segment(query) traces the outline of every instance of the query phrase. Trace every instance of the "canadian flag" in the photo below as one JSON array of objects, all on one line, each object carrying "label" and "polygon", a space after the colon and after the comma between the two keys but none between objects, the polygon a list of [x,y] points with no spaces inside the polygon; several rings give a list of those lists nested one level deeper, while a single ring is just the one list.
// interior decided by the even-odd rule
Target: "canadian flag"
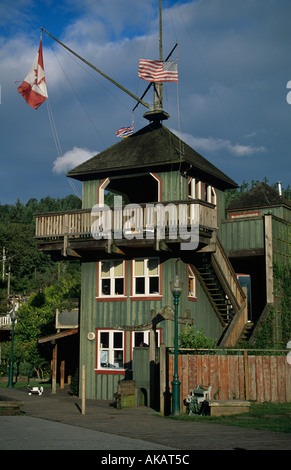
[{"label": "canadian flag", "polygon": [[40,43],[38,52],[36,56],[33,64],[28,74],[21,85],[18,87],[18,91],[32,108],[37,109],[48,97],[45,79],[43,60],[42,49],[42,41],[40,38]]}]

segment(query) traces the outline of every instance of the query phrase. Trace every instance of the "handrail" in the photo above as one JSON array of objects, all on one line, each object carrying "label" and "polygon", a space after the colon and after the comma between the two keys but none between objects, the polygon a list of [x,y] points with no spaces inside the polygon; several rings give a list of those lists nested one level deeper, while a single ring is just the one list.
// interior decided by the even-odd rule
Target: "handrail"
[{"label": "handrail", "polygon": [[[199,200],[188,200],[184,201],[172,201],[160,203],[155,203],[141,204],[137,205],[140,210],[136,212],[136,218],[141,228],[145,229],[150,226],[156,228],[159,221],[157,217],[157,207],[160,206],[165,209],[163,221],[167,230],[174,223],[188,225],[195,222],[195,218],[198,217],[199,225],[211,230],[215,229],[216,225],[216,216],[215,205]],[[34,216],[36,220],[35,234],[36,238],[61,238],[67,235],[89,236],[91,233],[91,227],[94,220],[94,215],[91,209],[82,209],[64,212],[56,212],[36,214]],[[131,204],[118,208],[105,206],[103,211],[99,208],[99,216],[106,212],[107,216],[109,215],[111,223],[109,227],[115,227],[118,222],[118,229],[123,228],[130,217],[130,210]],[[194,211],[195,206],[199,208],[199,215]]]},{"label": "handrail", "polygon": [[212,255],[212,265],[219,279],[230,298],[230,300],[236,312],[240,310],[244,304],[245,300],[245,295],[227,256],[217,236],[216,245],[216,251]]}]

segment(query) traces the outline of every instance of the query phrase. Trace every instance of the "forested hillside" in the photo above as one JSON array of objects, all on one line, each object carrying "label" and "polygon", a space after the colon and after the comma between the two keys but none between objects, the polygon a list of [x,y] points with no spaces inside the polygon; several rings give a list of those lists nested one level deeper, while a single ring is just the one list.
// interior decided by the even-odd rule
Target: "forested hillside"
[{"label": "forested hillside", "polygon": [[[36,242],[34,238],[34,231],[35,223],[34,214],[39,213],[55,211],[64,211],[77,209],[81,209],[81,200],[73,195],[60,199],[56,199],[49,197],[44,198],[39,201],[35,199],[30,199],[25,205],[18,199],[14,205],[0,205],[0,240],[1,280],[0,285],[2,298],[6,296],[8,287],[11,294],[22,295],[53,284],[61,275],[63,271],[77,273],[79,269],[79,263],[73,262],[67,263],[54,263],[51,259],[50,255],[38,252]],[[10,279],[10,289],[9,286],[9,277]],[[0,313],[6,313],[2,310]]]}]

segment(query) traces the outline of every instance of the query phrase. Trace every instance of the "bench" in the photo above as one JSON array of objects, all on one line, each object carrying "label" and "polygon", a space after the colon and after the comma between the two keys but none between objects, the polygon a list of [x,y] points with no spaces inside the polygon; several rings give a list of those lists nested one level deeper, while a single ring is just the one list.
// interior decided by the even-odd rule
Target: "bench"
[{"label": "bench", "polygon": [[11,401],[0,401],[0,415],[11,415],[20,414],[20,407],[24,405],[24,403],[23,402]]},{"label": "bench", "polygon": [[29,391],[29,395],[35,394],[42,395],[44,389],[42,388],[44,387],[30,387],[28,384],[27,388]]},{"label": "bench", "polygon": [[187,410],[189,415],[196,414],[204,414],[203,410],[206,403],[206,401],[210,400],[211,396],[211,391],[212,387],[199,384],[197,388],[191,391],[189,395],[185,398],[184,402],[187,407]]},{"label": "bench", "polygon": [[216,416],[231,415],[245,413],[249,412],[250,407],[251,403],[249,401],[241,400],[209,400],[208,403],[210,414],[210,416]]}]

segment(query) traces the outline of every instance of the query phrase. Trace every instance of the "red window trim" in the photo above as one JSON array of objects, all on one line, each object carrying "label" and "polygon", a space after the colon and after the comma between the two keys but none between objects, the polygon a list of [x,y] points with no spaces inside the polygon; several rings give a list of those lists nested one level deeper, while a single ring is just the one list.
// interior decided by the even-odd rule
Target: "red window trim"
[{"label": "red window trim", "polygon": [[95,369],[95,373],[97,374],[114,375],[125,375],[126,369],[116,369],[118,370],[111,369],[107,370],[103,369],[98,369],[98,363],[99,337],[99,331],[118,331],[123,332],[123,340],[124,338],[123,344],[124,364],[127,362],[125,357],[126,353],[126,331],[122,330],[115,330],[114,328],[110,327],[109,328],[103,327],[99,327],[101,328],[96,328],[96,342],[95,349],[96,347]]},{"label": "red window trim", "polygon": [[[187,297],[189,301],[196,302],[197,300],[197,279],[195,273],[189,264],[187,266]],[[194,296],[190,296],[188,291],[189,281],[189,269],[191,269],[195,278],[195,289]]]},{"label": "red window trim", "polygon": [[162,292],[162,263],[160,262],[160,258],[157,256],[153,256],[146,259],[154,258],[158,258],[159,260],[159,294],[147,294],[143,295],[139,294],[140,295],[134,295],[133,292],[133,287],[134,277],[133,273],[134,271],[133,266],[133,262],[137,259],[143,259],[141,258],[132,259],[131,262],[131,281],[130,296],[130,300],[142,301],[143,300],[162,300],[163,296],[161,292]]},{"label": "red window trim", "polygon": [[[100,263],[105,260],[99,260],[101,261],[97,261],[97,291],[96,300],[97,302],[110,301],[126,301],[127,299],[127,294],[126,296],[127,288],[127,260],[123,260],[124,262],[124,290],[125,294],[118,296],[120,295],[112,296],[100,296],[99,288],[100,284]],[[112,259],[112,261],[118,260],[116,259]]]}]

